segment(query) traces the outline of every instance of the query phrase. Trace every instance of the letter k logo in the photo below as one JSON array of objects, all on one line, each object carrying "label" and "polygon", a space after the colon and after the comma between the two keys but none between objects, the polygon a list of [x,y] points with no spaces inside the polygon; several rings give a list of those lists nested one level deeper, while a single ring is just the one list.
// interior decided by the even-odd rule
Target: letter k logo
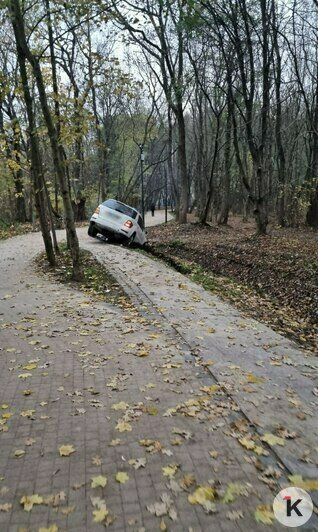
[{"label": "letter k logo", "polygon": [[286,500],[286,508],[287,516],[290,517],[291,517],[293,511],[300,517],[304,516],[303,515],[298,508],[298,506],[302,500],[303,499],[297,499],[292,505],[291,500],[291,496],[286,496],[285,495],[284,500]]}]

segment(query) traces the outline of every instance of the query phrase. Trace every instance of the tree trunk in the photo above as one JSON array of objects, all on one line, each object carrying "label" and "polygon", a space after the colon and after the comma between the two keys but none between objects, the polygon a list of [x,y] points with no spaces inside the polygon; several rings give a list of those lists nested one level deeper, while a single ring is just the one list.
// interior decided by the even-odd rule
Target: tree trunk
[{"label": "tree trunk", "polygon": [[187,223],[188,201],[189,198],[188,189],[187,160],[186,159],[186,137],[184,116],[183,112],[182,103],[178,103],[178,111],[176,116],[178,128],[178,172],[180,192],[180,198],[178,222],[181,224]]},{"label": "tree trunk", "polygon": [[10,0],[11,18],[17,45],[21,57],[25,57],[30,64],[36,81],[40,102],[50,141],[55,170],[58,178],[63,201],[67,236],[70,245],[73,267],[73,280],[80,280],[82,277],[82,272],[80,262],[79,244],[75,227],[72,207],[65,167],[64,154],[63,148],[59,141],[59,136],[49,107],[45,90],[45,85],[40,66],[39,59],[31,52],[26,38],[23,17],[21,11],[19,0]]},{"label": "tree trunk", "polygon": [[14,120],[13,125],[13,137],[14,139],[13,144],[14,154],[18,169],[15,173],[14,181],[16,193],[16,200],[17,222],[23,223],[27,221],[26,210],[23,188],[23,173],[21,165],[20,155],[21,151],[20,136],[21,134],[19,124],[17,120]]},{"label": "tree trunk", "polygon": [[24,97],[26,106],[28,121],[28,133],[30,141],[31,163],[31,172],[33,185],[35,204],[39,217],[41,230],[46,252],[47,258],[51,266],[55,266],[55,257],[53,249],[49,226],[47,217],[46,200],[43,171],[35,119],[33,108],[33,103],[29,87],[25,58],[22,50],[17,40],[17,56],[23,87]]},{"label": "tree trunk", "polygon": [[230,68],[227,69],[227,100],[226,104],[227,108],[225,140],[224,157],[224,176],[222,182],[222,200],[221,209],[217,221],[218,225],[227,225],[230,211],[230,199],[231,177],[231,155],[232,133],[232,115],[234,111],[233,107],[233,103],[230,92],[230,85],[232,82],[232,72]]}]

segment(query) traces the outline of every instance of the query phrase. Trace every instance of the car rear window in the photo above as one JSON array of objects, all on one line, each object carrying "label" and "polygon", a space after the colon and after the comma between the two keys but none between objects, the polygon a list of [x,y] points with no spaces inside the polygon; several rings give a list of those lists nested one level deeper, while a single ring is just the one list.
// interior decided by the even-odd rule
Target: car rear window
[{"label": "car rear window", "polygon": [[102,205],[109,208],[124,214],[134,219],[136,218],[137,214],[137,212],[133,209],[121,203],[114,200],[109,199],[102,203]]}]

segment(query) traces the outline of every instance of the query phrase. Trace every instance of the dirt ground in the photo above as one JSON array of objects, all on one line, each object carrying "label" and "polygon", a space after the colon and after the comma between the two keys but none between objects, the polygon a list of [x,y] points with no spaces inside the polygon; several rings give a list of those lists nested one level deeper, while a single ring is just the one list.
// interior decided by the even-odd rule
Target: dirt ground
[{"label": "dirt ground", "polygon": [[276,329],[296,339],[302,344],[314,350],[318,349],[318,233],[307,228],[282,228],[275,226],[270,227],[267,236],[255,237],[255,227],[253,221],[243,223],[240,217],[232,217],[228,226],[206,225],[196,224],[194,219],[186,225],[180,225],[174,222],[152,228],[148,230],[149,249],[152,253],[166,260],[182,271],[191,273],[194,269],[196,280],[200,280],[197,270],[199,266],[203,280],[212,275],[214,279],[213,289],[220,295],[233,302],[248,314],[269,324]]}]

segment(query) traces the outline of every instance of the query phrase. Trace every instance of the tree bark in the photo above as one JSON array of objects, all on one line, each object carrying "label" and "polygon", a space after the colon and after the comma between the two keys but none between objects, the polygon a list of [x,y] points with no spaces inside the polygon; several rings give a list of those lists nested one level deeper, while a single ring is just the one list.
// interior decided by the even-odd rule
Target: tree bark
[{"label": "tree bark", "polygon": [[55,259],[47,216],[46,199],[43,171],[38,136],[36,129],[36,123],[33,108],[33,103],[28,80],[25,57],[22,49],[17,40],[16,42],[18,63],[23,87],[24,98],[26,106],[28,121],[28,133],[30,141],[31,163],[31,171],[36,210],[37,210],[39,217],[41,230],[46,252],[47,258],[51,266],[55,266]]},{"label": "tree bark", "polygon": [[73,266],[73,280],[81,280],[82,274],[80,261],[79,244],[75,227],[73,213],[66,172],[63,147],[60,143],[59,138],[58,131],[56,127],[48,104],[45,87],[39,60],[30,50],[26,37],[24,23],[19,0],[10,0],[9,5],[10,6],[11,20],[15,36],[16,43],[19,48],[19,52],[22,57],[25,57],[31,66],[36,83],[43,115],[46,125],[48,131],[55,169],[59,182],[64,208],[67,237],[70,247]]},{"label": "tree bark", "polygon": [[231,98],[228,90],[227,101],[227,106],[226,129],[226,135],[224,153],[224,174],[222,182],[222,198],[221,209],[217,221],[218,225],[227,225],[229,216],[230,208],[230,198],[231,176],[231,154],[232,132],[232,111],[233,113]]}]

